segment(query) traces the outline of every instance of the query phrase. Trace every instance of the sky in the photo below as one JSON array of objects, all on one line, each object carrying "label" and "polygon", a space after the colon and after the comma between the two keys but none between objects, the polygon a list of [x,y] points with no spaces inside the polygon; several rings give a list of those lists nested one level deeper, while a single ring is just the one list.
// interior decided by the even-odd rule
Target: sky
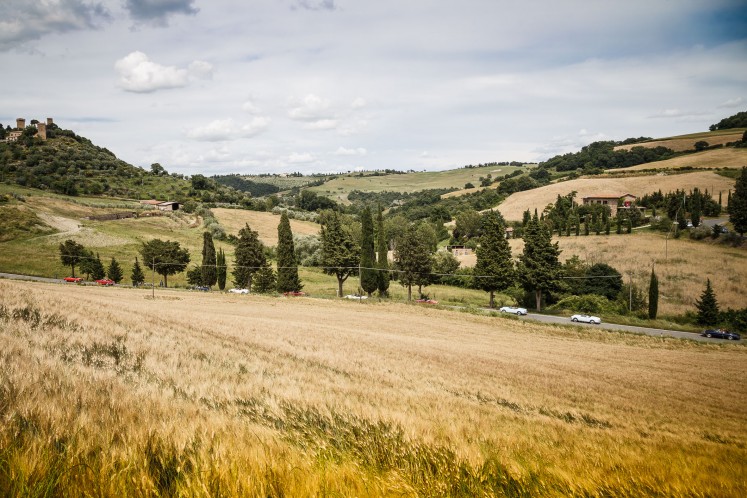
[{"label": "sky", "polygon": [[707,130],[709,125],[747,108],[747,1],[743,0],[233,0],[0,0],[0,124],[14,126],[17,117],[42,120],[52,117],[59,126],[85,136],[129,163],[146,168],[157,161],[171,173],[198,174],[322,173],[381,169],[440,170],[496,161],[534,162],[577,150],[590,142],[644,136],[661,137]]}]

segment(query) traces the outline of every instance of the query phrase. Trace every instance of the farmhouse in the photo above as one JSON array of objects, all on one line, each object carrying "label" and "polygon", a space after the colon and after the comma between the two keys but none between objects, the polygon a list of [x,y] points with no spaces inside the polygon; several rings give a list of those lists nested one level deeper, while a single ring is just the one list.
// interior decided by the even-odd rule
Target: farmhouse
[{"label": "farmhouse", "polygon": [[635,195],[628,193],[621,194],[613,193],[609,194],[605,193],[582,198],[584,205],[597,204],[608,205],[611,211],[611,215],[614,216],[618,209],[628,209],[633,206],[637,199]]},{"label": "farmhouse", "polygon": [[163,211],[175,211],[179,209],[179,203],[174,201],[160,201],[151,199],[153,200],[144,200],[140,201],[140,204],[152,206],[157,209]]}]

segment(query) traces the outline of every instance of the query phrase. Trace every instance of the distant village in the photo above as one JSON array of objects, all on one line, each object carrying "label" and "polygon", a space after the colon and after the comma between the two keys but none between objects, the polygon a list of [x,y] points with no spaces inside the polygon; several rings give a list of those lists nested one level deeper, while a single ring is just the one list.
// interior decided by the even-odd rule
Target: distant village
[{"label": "distant village", "polygon": [[[26,118],[16,118],[16,128],[8,131],[4,141],[7,142],[15,142],[21,137],[26,127]],[[36,120],[31,120],[30,125],[36,127],[38,131],[36,136],[43,140],[47,140],[47,127],[48,127],[54,124],[53,118],[46,118],[46,123],[40,122]]]}]

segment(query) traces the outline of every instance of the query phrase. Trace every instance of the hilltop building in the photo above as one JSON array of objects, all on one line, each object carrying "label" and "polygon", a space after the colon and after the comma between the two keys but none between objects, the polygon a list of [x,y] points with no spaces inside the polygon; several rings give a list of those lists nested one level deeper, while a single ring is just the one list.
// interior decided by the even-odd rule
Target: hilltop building
[{"label": "hilltop building", "polygon": [[[8,131],[4,142],[15,142],[21,137],[26,127],[26,118],[16,118],[16,128]],[[54,124],[53,118],[46,118],[46,123],[40,122],[35,122],[31,124],[36,127],[38,131],[36,136],[43,140],[47,140],[47,127]]]}]

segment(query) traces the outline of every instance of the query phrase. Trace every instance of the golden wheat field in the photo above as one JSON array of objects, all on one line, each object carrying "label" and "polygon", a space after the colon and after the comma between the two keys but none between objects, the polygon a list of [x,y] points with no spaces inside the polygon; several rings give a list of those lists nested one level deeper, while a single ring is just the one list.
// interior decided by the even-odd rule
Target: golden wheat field
[{"label": "golden wheat field", "polygon": [[666,147],[678,152],[694,149],[694,144],[699,141],[706,141],[710,146],[719,145],[723,145],[730,142],[736,142],[741,141],[745,128],[735,128],[733,129],[721,130],[691,134],[654,140],[647,142],[622,145],[615,147],[615,150],[629,150],[637,146],[648,147],[656,147],[661,146]]},{"label": "golden wheat field", "polygon": [[722,148],[694,153],[652,163],[647,163],[615,170],[617,172],[646,170],[655,169],[659,170],[683,168],[706,169],[719,169],[723,168],[736,169],[747,165],[747,148]]},{"label": "golden wheat field", "polygon": [[532,212],[536,209],[540,212],[549,204],[555,202],[558,195],[564,196],[576,190],[576,201],[581,203],[583,197],[604,194],[621,194],[629,193],[640,197],[660,190],[665,193],[679,189],[690,190],[696,187],[717,194],[721,191],[725,194],[734,187],[734,180],[719,175],[710,171],[698,171],[689,173],[623,177],[611,177],[599,176],[563,181],[534,189],[512,194],[502,203],[497,208],[507,220],[521,220],[523,212],[528,209]]},{"label": "golden wheat field", "polygon": [[[632,280],[633,284],[640,289],[648,289],[651,269],[654,265],[659,281],[660,296],[659,312],[664,315],[675,315],[694,310],[696,301],[704,290],[707,278],[711,280],[719,304],[722,308],[742,309],[747,301],[747,248],[737,248],[705,241],[694,241],[684,236],[678,239],[670,238],[666,241],[666,233],[641,232],[630,235],[599,235],[560,237],[554,236],[553,241],[558,243],[561,252],[560,259],[564,261],[575,255],[588,264],[605,263],[611,265],[623,275],[625,282]],[[509,243],[514,257],[518,257],[523,249],[523,239],[511,239]],[[476,262],[476,255],[458,256],[462,267],[473,267]]]},{"label": "golden wheat field", "polygon": [[0,281],[0,496],[17,496],[728,496],[747,494],[747,388],[743,381],[747,352],[743,344],[718,345],[550,325],[403,305],[225,295],[158,290],[153,300],[149,291]]}]

